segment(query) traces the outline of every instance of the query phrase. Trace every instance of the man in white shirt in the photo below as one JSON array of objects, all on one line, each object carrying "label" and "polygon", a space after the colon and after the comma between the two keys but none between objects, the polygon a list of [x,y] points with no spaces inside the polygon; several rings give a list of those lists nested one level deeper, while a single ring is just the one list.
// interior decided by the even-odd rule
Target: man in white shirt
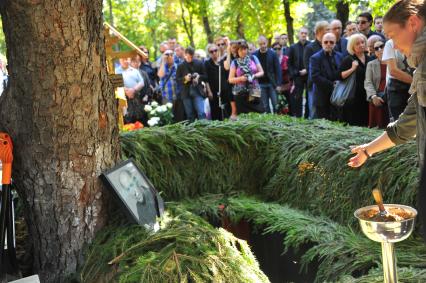
[{"label": "man in white shirt", "polygon": [[137,121],[142,121],[142,117],[144,113],[141,98],[139,94],[144,85],[144,81],[138,69],[136,69],[130,66],[130,62],[129,58],[120,58],[120,66],[121,66],[124,84],[124,89],[127,100],[128,107],[127,112],[124,118],[126,123],[133,123]]},{"label": "man in white shirt", "polygon": [[387,64],[387,82],[386,91],[387,95],[390,119],[392,121],[396,120],[406,107],[409,96],[408,92],[412,79],[412,69],[408,65],[406,61],[406,57],[400,52],[394,48],[393,40],[388,40],[385,45],[382,58],[382,61]]}]

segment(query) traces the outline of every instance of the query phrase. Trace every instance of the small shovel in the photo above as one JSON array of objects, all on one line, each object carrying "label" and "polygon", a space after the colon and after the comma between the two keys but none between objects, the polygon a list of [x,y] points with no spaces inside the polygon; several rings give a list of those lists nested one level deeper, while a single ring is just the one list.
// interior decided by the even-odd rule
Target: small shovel
[{"label": "small shovel", "polygon": [[383,197],[381,192],[378,188],[374,188],[372,192],[374,198],[379,208],[379,213],[378,213],[373,217],[370,219],[377,222],[392,222],[396,221],[395,217],[389,214],[386,210],[383,204]]}]

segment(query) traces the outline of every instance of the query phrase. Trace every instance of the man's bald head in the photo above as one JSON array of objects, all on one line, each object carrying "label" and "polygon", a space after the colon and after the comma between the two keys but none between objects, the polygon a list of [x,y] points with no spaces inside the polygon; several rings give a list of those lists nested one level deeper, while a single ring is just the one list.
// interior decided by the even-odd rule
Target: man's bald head
[{"label": "man's bald head", "polygon": [[336,42],[336,37],[333,32],[329,32],[325,34],[324,35],[322,39],[322,46],[323,50],[327,53],[331,53],[335,46]]},{"label": "man's bald head", "polygon": [[341,38],[343,28],[342,23],[340,20],[336,19],[332,21],[331,20],[330,26],[331,32],[336,36],[336,40],[340,40],[340,36]]}]

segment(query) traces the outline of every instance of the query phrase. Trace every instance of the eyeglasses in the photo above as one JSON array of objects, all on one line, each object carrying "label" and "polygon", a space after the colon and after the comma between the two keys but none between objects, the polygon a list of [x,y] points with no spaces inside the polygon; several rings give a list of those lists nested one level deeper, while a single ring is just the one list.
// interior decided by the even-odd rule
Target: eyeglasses
[{"label": "eyeglasses", "polygon": [[173,56],[173,53],[169,53],[165,54],[165,56],[169,57]]},{"label": "eyeglasses", "polygon": [[279,51],[283,48],[279,47],[273,48],[275,51]]},{"label": "eyeglasses", "polygon": [[367,22],[369,21],[361,20],[356,22],[358,25],[363,24],[369,23]]},{"label": "eyeglasses", "polygon": [[384,48],[384,47],[383,43],[382,45],[374,47],[374,50],[377,51],[378,51]]},{"label": "eyeglasses", "polygon": [[333,44],[336,42],[332,41],[325,41],[322,43],[327,44]]},{"label": "eyeglasses", "polygon": [[208,51],[210,52],[208,53],[212,54],[217,52],[219,50],[215,49],[213,49]]}]

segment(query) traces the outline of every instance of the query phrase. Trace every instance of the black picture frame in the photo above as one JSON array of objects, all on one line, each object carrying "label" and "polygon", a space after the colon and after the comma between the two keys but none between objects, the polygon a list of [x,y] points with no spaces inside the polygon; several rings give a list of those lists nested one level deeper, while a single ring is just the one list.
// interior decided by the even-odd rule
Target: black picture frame
[{"label": "black picture frame", "polygon": [[128,159],[118,164],[114,167],[101,174],[101,179],[116,199],[125,210],[126,214],[133,220],[140,225],[150,229],[156,230],[155,226],[158,226],[157,217],[161,217],[164,211],[164,201],[145,174],[140,170],[132,159]]}]

